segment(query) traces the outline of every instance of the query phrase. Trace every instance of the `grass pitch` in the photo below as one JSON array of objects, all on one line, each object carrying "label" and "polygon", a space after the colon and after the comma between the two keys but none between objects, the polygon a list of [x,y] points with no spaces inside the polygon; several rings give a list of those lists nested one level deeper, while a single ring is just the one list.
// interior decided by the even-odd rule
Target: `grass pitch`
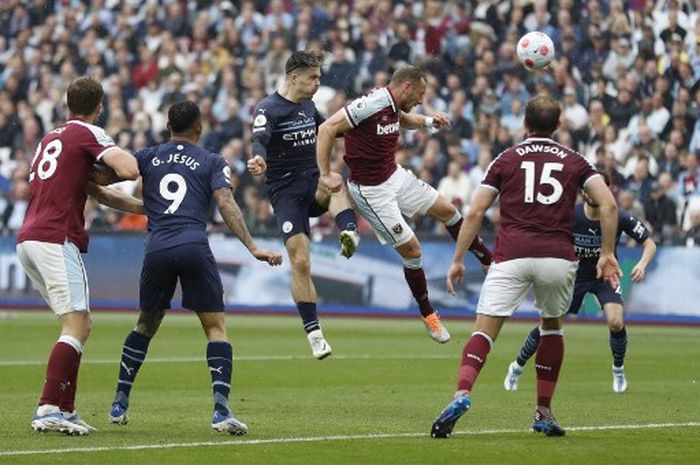
[{"label": "grass pitch", "polygon": [[444,346],[433,343],[418,320],[400,320],[324,318],[324,331],[335,352],[323,362],[313,359],[297,317],[228,317],[227,322],[235,356],[231,407],[250,428],[249,436],[238,438],[210,431],[211,389],[205,358],[206,341],[194,315],[168,315],[151,346],[131,395],[130,422],[127,426],[109,425],[106,417],[113,396],[122,341],[135,322],[136,314],[95,313],[93,330],[81,366],[77,406],[83,418],[100,430],[87,438],[33,433],[29,425],[42,383],[48,353],[57,337],[58,325],[49,311],[0,313],[0,464],[184,464],[197,463],[284,464],[509,464],[642,464],[697,464],[700,449],[700,329],[628,326],[630,340],[626,365],[630,388],[622,395],[612,393],[608,336],[606,325],[568,325],[565,330],[566,356],[553,408],[568,435],[562,438],[547,438],[529,432],[535,394],[535,374],[530,363],[517,392],[505,392],[502,383],[507,367],[532,324],[507,322],[472,395],[472,409],[458,422],[455,435],[446,441],[429,438],[431,422],[452,396],[462,346],[471,331],[471,321],[446,321],[454,339]]}]

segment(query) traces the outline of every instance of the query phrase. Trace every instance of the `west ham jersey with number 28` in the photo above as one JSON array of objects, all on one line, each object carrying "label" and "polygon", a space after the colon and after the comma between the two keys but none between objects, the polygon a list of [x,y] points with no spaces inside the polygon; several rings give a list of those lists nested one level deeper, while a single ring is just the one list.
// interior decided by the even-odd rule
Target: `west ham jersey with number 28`
[{"label": "west ham jersey with number 28", "polygon": [[67,240],[76,245],[81,252],[87,252],[89,239],[84,224],[84,209],[87,196],[85,188],[93,165],[106,152],[116,147],[111,137],[101,128],[73,118],[65,124],[47,133],[41,140],[31,163],[29,201],[28,208],[17,238],[18,243],[29,240],[61,244]]}]

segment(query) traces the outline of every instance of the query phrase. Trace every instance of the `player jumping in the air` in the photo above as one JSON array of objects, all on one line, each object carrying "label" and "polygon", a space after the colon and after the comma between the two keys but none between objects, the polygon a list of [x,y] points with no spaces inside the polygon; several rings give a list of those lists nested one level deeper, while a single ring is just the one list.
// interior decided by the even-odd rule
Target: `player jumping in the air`
[{"label": "player jumping in the air", "polygon": [[[388,86],[373,90],[369,95],[358,98],[337,112],[319,128],[317,153],[322,182],[332,193],[343,189],[342,179],[330,170],[330,157],[335,137],[344,134],[346,153],[344,159],[350,171],[348,183],[350,193],[358,210],[369,221],[382,244],[391,244],[403,259],[405,279],[417,303],[425,325],[431,337],[439,343],[446,343],[451,336],[442,324],[429,299],[420,243],[403,216],[427,215],[444,224],[450,235],[456,240],[462,223],[462,217],[458,210],[436,190],[396,163],[395,155],[400,129],[441,128],[449,126],[448,116],[442,112],[429,117],[410,113],[411,109],[421,102],[426,91],[426,74],[420,67],[405,66],[394,73]],[[491,264],[490,253],[480,238],[476,235],[470,248],[483,265]]]},{"label": "player jumping in the air", "polygon": [[292,54],[286,63],[286,77],[280,89],[262,100],[256,108],[252,131],[252,157],[248,162],[248,169],[254,175],[265,174],[271,202],[280,232],[284,240],[291,266],[291,291],[314,355],[319,360],[331,355],[331,347],[324,338],[317,314],[317,295],[311,276],[309,247],[310,217],[318,217],[327,211],[333,216],[340,231],[341,254],[349,259],[355,252],[360,241],[356,225],[357,220],[347,193],[344,188],[332,193],[319,183],[319,173],[316,163],[316,140],[317,128],[324,120],[311,99],[319,88],[322,60],[313,53],[298,51]]}]

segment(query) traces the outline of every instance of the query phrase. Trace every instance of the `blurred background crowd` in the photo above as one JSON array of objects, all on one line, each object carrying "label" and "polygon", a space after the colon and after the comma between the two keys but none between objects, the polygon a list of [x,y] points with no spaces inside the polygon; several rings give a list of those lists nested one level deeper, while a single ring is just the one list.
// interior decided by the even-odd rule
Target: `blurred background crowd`
[{"label": "blurred background crowd", "polygon": [[[28,167],[41,136],[66,120],[65,92],[71,79],[88,74],[102,81],[106,94],[100,123],[121,147],[134,151],[167,139],[165,113],[170,103],[187,97],[200,103],[205,124],[202,145],[221,154],[231,166],[238,200],[250,229],[257,234],[274,234],[276,229],[263,179],[251,177],[244,167],[250,152],[251,115],[258,101],[277,87],[284,74],[284,63],[293,50],[315,50],[326,54],[321,87],[314,101],[327,117],[351,99],[387,82],[394,68],[406,63],[423,65],[429,72],[428,90],[418,113],[448,112],[453,123],[449,130],[437,133],[403,132],[396,159],[464,210],[490,161],[503,149],[523,139],[523,111],[529,96],[548,91],[561,100],[564,110],[557,140],[576,149],[610,177],[619,204],[652,227],[656,241],[668,244],[700,245],[700,0],[514,0],[429,1],[349,0],[302,1],[56,0],[6,0],[0,3],[0,226],[6,233],[20,227],[28,199]],[[557,48],[557,58],[546,72],[528,72],[519,64],[515,52],[518,37],[533,29],[549,33]],[[85,219],[90,230],[144,230],[144,218],[121,214],[88,202]],[[416,219],[415,228],[422,236],[444,233],[433,221]],[[322,219],[313,226],[316,236],[334,232],[332,222]],[[337,140],[335,169],[342,172],[343,144]],[[496,207],[489,216],[491,230],[498,227],[499,215]],[[212,209],[211,228],[221,228],[221,222]],[[119,186],[133,192],[133,183]]]}]

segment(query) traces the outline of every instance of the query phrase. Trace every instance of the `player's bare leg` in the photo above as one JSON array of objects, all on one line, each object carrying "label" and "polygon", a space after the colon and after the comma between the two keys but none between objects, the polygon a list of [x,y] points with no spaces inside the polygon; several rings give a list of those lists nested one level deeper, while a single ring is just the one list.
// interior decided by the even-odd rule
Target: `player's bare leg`
[{"label": "player's bare leg", "polygon": [[202,311],[197,313],[208,341],[207,348],[207,362],[211,376],[214,402],[214,410],[212,418],[212,428],[217,431],[229,433],[233,435],[245,435],[248,431],[248,427],[234,416],[228,404],[231,387],[231,381],[233,369],[233,354],[232,347],[228,340],[223,311],[210,312]]},{"label": "player's bare leg", "polygon": [[318,318],[316,305],[317,299],[316,291],[311,277],[309,245],[309,237],[305,234],[299,233],[287,239],[285,246],[287,250],[291,268],[291,291],[298,310],[314,356],[320,360],[331,355],[331,348],[324,338]]},{"label": "player's bare leg", "polygon": [[[359,245],[360,237],[357,231],[357,219],[346,186],[341,180],[341,189],[337,192],[332,193],[325,188],[320,182],[316,192],[316,202],[327,208],[330,215],[335,219],[337,227],[340,231],[339,236],[339,240],[341,247],[341,253],[344,257],[349,258],[355,253]],[[338,173],[331,173],[331,176],[341,177]]]},{"label": "player's bare leg", "polygon": [[403,259],[404,265],[404,273],[405,279],[417,303],[424,323],[427,331],[434,340],[439,343],[444,343],[448,342],[450,338],[450,334],[442,324],[437,313],[429,300],[427,282],[423,268],[421,247],[417,238],[414,234],[407,242],[396,247],[396,251],[400,254]]},{"label": "player's bare leg", "polygon": [[556,386],[564,354],[563,334],[562,325],[563,317],[558,318],[542,318],[541,322],[540,341],[536,355],[535,364],[537,376],[537,405],[532,428],[536,432],[541,432],[548,436],[563,436],[566,431],[558,424],[551,411],[551,402]]},{"label": "player's bare leg", "polygon": [[[456,241],[463,222],[463,218],[457,208],[440,195],[427,212],[427,215],[443,224],[452,238]],[[491,254],[481,237],[477,235],[470,246],[469,249],[481,263],[485,273],[492,260]]]},{"label": "player's bare leg", "polygon": [[623,308],[621,304],[610,302],[603,305],[603,310],[605,314],[610,332],[610,346],[613,357],[612,375],[613,377],[613,391],[617,393],[622,393],[626,391],[628,386],[624,369],[624,362],[627,346],[627,335],[624,323]]},{"label": "player's bare leg", "polygon": [[126,338],[123,345],[115,396],[109,411],[109,421],[114,424],[126,425],[130,419],[127,413],[129,406],[129,396],[139,370],[145,360],[150,342],[157,332],[165,314],[165,309],[157,311],[140,312],[136,325]]},{"label": "player's bare leg", "polygon": [[48,361],[44,386],[37,410],[32,422],[32,427],[36,432],[55,431],[71,435],[86,435],[97,430],[81,420],[74,408],[78,374],[83,347],[89,336],[91,328],[90,312],[86,311],[74,311],[58,316],[62,327],[60,336],[53,348]]},{"label": "player's bare leg", "polygon": [[507,318],[478,314],[474,326],[474,331],[463,349],[459,373],[457,390],[452,400],[436,419],[431,430],[431,436],[435,438],[448,438],[451,434],[458,419],[471,407],[471,391],[491,349],[503,325]]}]

